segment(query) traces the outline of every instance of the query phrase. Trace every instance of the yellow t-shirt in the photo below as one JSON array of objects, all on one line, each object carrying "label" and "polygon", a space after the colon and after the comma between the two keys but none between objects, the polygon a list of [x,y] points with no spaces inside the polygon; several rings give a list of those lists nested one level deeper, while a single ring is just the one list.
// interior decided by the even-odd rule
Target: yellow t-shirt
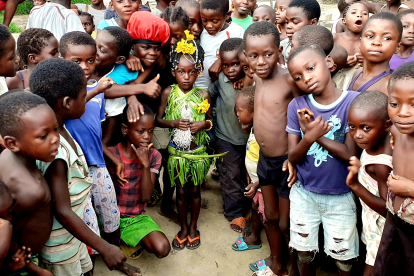
[{"label": "yellow t-shirt", "polygon": [[246,147],[246,157],[250,160],[258,164],[260,147],[257,142],[254,135],[253,128],[252,128]]}]

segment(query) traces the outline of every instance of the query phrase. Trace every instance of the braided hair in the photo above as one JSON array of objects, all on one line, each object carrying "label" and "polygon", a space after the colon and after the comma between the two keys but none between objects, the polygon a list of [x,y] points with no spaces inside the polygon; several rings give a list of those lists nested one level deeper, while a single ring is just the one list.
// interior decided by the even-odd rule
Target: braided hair
[{"label": "braided hair", "polygon": [[31,28],[24,31],[19,37],[17,41],[17,50],[19,54],[19,57],[23,60],[24,64],[28,65],[28,55],[31,54],[39,55],[44,47],[46,46],[46,42],[52,37],[55,36],[51,32],[45,29],[37,28]]},{"label": "braided hair", "polygon": [[203,71],[204,52],[203,48],[194,40],[188,41],[186,42],[194,45],[196,49],[193,54],[188,54],[190,53],[184,54],[180,51],[178,54],[177,49],[178,43],[179,43],[184,40],[180,40],[182,41],[177,41],[173,46],[171,50],[170,57],[170,61],[172,64],[172,69],[174,72],[177,68],[181,58],[184,55],[184,56],[190,63],[194,64],[195,67],[200,75],[201,75]]}]

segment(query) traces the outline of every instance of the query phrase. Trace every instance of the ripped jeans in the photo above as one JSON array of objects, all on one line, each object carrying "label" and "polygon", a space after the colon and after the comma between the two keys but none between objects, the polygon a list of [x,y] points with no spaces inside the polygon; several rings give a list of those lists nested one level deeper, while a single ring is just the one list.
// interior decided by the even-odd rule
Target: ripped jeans
[{"label": "ripped jeans", "polygon": [[353,193],[349,192],[345,194],[337,195],[319,194],[307,191],[298,180],[291,188],[290,197],[290,240],[289,247],[299,251],[311,251],[318,252],[318,234],[320,222],[322,223],[324,231],[324,250],[326,254],[337,260],[349,260],[358,257],[359,247],[358,233],[356,227],[357,220],[356,213],[356,207]]}]

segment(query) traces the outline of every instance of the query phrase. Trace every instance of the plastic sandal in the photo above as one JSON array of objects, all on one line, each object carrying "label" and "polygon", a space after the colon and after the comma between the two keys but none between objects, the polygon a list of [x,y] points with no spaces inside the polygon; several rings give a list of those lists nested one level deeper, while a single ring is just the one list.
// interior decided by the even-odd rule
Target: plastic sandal
[{"label": "plastic sandal", "polygon": [[[264,259],[260,260],[255,262],[256,263],[251,263],[249,266],[252,271],[255,272],[259,270],[265,269],[267,267]],[[256,268],[255,266],[256,264]]]},{"label": "plastic sandal", "polygon": [[[277,276],[267,265],[264,269],[254,272],[252,276]],[[286,276],[288,276],[287,274]]]},{"label": "plastic sandal", "polygon": [[185,246],[181,248],[182,247],[180,246],[186,242],[188,238],[187,237],[182,240],[179,239],[178,234],[175,237],[175,238],[179,243],[180,247],[175,246],[174,243],[174,239],[172,242],[172,246],[174,250],[179,251],[183,250],[186,246]]},{"label": "plastic sandal", "polygon": [[[235,225],[239,226],[241,231],[244,231],[246,227],[246,225],[247,221],[251,218],[248,216],[244,217],[242,217],[236,218],[231,221],[230,225]],[[233,231],[237,232],[237,231],[231,228]]]},{"label": "plastic sandal", "polygon": [[201,243],[200,237],[200,233],[197,229],[198,236],[193,239],[189,236],[187,238],[190,243],[192,243],[197,240],[200,240],[198,244],[199,245],[194,246],[190,247],[192,246],[187,246],[186,244],[186,248],[190,250],[194,250],[200,247]]},{"label": "plastic sandal", "polygon": [[239,236],[235,243],[232,245],[232,249],[236,251],[243,251],[250,250],[259,249],[263,246],[261,244],[259,245],[248,245],[244,242],[243,238]]}]

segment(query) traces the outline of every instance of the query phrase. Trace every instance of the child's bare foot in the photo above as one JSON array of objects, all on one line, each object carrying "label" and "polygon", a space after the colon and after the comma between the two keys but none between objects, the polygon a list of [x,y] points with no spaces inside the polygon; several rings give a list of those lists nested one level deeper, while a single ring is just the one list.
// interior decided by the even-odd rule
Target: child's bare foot
[{"label": "child's bare foot", "polygon": [[200,237],[200,233],[198,230],[194,229],[190,229],[187,241],[187,246],[186,244],[187,249],[193,250],[199,248],[201,244]]},{"label": "child's bare foot", "polygon": [[282,268],[282,262],[280,256],[271,256],[270,258],[272,259],[271,264],[267,264],[272,271],[277,275],[288,275],[289,273],[286,266],[283,266]]},{"label": "child's bare foot", "polygon": [[166,211],[161,208],[158,211],[158,213],[162,216],[166,217],[171,220],[178,225],[180,225],[178,218],[178,214],[173,210]]},{"label": "child's bare foot", "polygon": [[254,263],[250,264],[250,267],[252,271],[255,271],[260,270],[268,266],[270,267],[272,264],[272,259],[273,258],[269,257],[268,258],[257,261]]},{"label": "child's bare foot", "polygon": [[245,229],[247,221],[249,220],[249,219],[248,215],[246,218],[242,217],[237,218],[233,219],[231,223],[230,224],[231,229],[235,231],[235,232],[242,233],[243,230]]},{"label": "child's bare foot", "polygon": [[186,245],[188,235],[188,231],[180,231],[175,237],[173,241],[172,242],[172,246],[175,250],[180,251],[184,249]]},{"label": "child's bare foot", "polygon": [[122,267],[118,267],[118,270],[124,273],[129,276],[140,276],[142,275],[140,269],[125,262],[124,261],[124,265]]}]

